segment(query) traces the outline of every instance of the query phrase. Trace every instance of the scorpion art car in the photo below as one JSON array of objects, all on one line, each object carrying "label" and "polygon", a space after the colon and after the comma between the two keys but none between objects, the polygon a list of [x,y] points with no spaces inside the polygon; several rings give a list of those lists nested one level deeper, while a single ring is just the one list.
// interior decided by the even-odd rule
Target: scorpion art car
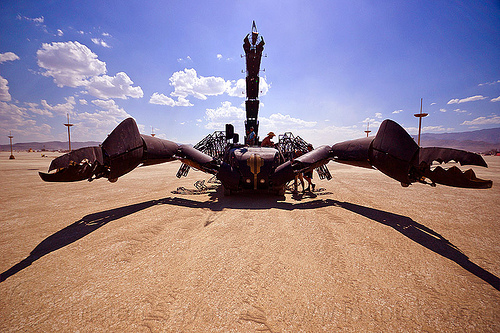
[{"label": "scorpion art car", "polygon": [[243,47],[246,57],[246,114],[244,143],[239,143],[239,135],[235,133],[233,125],[227,124],[224,132],[214,132],[194,146],[181,144],[147,135],[140,134],[136,122],[131,118],[126,119],[118,125],[100,146],[83,148],[72,151],[53,160],[49,168],[49,173],[40,173],[42,180],[50,182],[66,182],[97,179],[103,177],[113,182],[140,165],[145,166],[177,160],[183,161],[177,177],[186,176],[191,167],[215,175],[222,185],[225,195],[245,190],[261,190],[283,195],[286,183],[294,179],[297,175],[316,169],[321,179],[332,179],[326,165],[331,160],[356,166],[377,169],[406,187],[415,181],[433,186],[437,184],[469,188],[491,188],[492,181],[479,179],[471,169],[463,172],[456,166],[445,168],[432,164],[453,161],[462,165],[474,165],[488,167],[481,155],[456,149],[432,147],[421,148],[402,127],[392,120],[384,120],[375,137],[369,137],[337,143],[332,146],[324,145],[308,152],[307,142],[289,132],[279,136],[279,141],[273,146],[261,148],[258,134],[259,86],[259,72],[264,43],[253,22],[251,33],[245,37]]}]

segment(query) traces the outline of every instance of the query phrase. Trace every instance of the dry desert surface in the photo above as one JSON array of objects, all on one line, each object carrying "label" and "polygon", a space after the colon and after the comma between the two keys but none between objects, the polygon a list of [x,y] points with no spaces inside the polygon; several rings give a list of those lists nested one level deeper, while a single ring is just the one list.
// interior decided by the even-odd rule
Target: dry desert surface
[{"label": "dry desert surface", "polygon": [[201,172],[191,171],[187,178],[176,179],[179,162],[136,169],[113,184],[101,179],[93,182],[63,183],[43,183],[37,171],[46,171],[54,154],[44,157],[39,153],[16,153],[16,160],[8,160],[10,153],[2,152],[0,158],[0,332],[365,332],[500,332],[500,157],[485,157],[491,168],[476,168],[477,176],[495,181],[492,190],[474,190],[416,184],[406,188],[377,171],[330,163],[331,182],[315,180],[319,189],[314,196],[286,194],[286,200],[263,194],[246,194],[224,197],[221,190],[174,193],[179,186],[194,190],[194,182],[211,178]]}]

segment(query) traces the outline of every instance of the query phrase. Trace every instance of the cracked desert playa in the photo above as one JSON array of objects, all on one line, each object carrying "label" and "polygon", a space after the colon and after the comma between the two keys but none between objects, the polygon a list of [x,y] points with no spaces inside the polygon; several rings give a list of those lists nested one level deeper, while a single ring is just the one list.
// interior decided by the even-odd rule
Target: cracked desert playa
[{"label": "cracked desert playa", "polygon": [[7,332],[289,332],[500,332],[500,157],[486,157],[489,168],[475,168],[478,177],[493,180],[493,189],[477,190],[415,184],[406,189],[377,171],[330,163],[331,182],[314,179],[320,191],[314,196],[293,196],[287,192],[285,202],[270,195],[241,194],[225,198],[219,189],[202,194],[174,193],[179,186],[194,190],[193,182],[210,177],[200,172],[191,172],[187,178],[176,179],[179,162],[137,169],[113,184],[103,180],[74,183],[44,183],[38,176],[38,171],[46,171],[51,159],[41,157],[40,153],[16,153],[16,160],[8,160],[8,152],[0,154],[0,270],[3,280],[0,284],[0,331]]}]

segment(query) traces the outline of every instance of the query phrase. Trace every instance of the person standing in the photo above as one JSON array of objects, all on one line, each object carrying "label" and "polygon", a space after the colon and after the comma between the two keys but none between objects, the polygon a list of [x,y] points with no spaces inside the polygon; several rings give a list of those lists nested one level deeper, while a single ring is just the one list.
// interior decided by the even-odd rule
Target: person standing
[{"label": "person standing", "polygon": [[253,127],[250,127],[250,131],[247,136],[247,143],[249,146],[253,146],[255,143],[256,135]]},{"label": "person standing", "polygon": [[272,138],[276,135],[272,132],[269,132],[267,136],[264,139],[261,144],[261,147],[274,147],[274,141],[273,143]]}]

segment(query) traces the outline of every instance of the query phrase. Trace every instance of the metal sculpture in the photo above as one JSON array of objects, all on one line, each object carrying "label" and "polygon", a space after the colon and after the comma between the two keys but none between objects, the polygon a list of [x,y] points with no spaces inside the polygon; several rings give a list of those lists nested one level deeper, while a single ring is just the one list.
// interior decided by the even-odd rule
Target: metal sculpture
[{"label": "metal sculpture", "polygon": [[[184,162],[176,177],[186,176],[190,167],[215,175],[222,185],[226,195],[245,190],[263,190],[283,195],[286,183],[292,180],[299,174],[316,169],[321,178],[332,179],[326,165],[330,161],[377,169],[406,187],[417,182],[432,185],[441,184],[449,186],[472,188],[491,188],[492,181],[479,179],[471,169],[463,172],[456,166],[446,169],[441,166],[433,166],[433,162],[446,163],[453,160],[461,165],[472,165],[488,167],[481,155],[456,149],[435,147],[421,148],[402,127],[392,120],[384,120],[375,137],[369,137],[337,143],[332,146],[325,145],[308,152],[305,140],[288,132],[279,136],[279,142],[273,147],[262,147],[258,146],[259,74],[264,41],[253,22],[252,32],[245,37],[243,47],[246,58],[246,98],[245,144],[238,143],[239,137],[231,124],[227,124],[225,132],[219,131],[209,135],[193,147],[154,137],[140,134],[134,119],[128,118],[118,125],[100,146],[82,148],[58,157],[51,162],[48,173],[40,173],[42,180],[52,182],[66,182],[107,178],[111,183],[140,165],[145,166],[177,160]],[[251,128],[254,134],[251,138]]]}]

